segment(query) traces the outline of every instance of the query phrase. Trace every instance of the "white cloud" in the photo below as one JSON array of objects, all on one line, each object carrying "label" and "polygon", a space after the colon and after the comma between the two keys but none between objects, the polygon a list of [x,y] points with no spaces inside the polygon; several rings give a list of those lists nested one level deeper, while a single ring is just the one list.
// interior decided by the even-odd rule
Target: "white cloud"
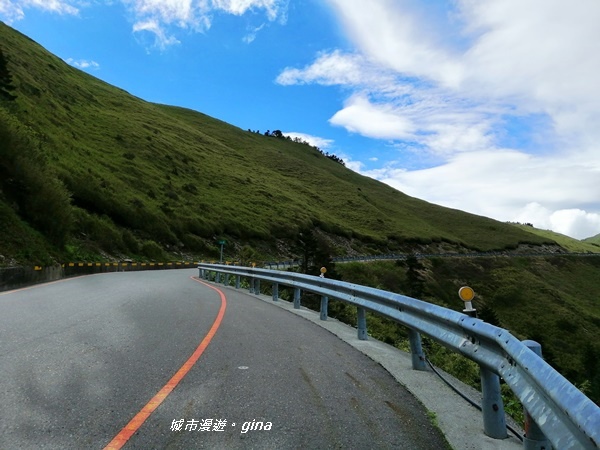
[{"label": "white cloud", "polygon": [[[214,13],[219,12],[236,15],[242,15],[250,11],[263,10],[266,14],[268,20],[272,21],[280,17],[284,17],[287,6],[287,0],[120,0],[128,6],[135,19],[134,31],[147,31],[155,34],[156,46],[162,49],[180,42],[172,34],[177,28],[184,29],[190,29],[196,32],[205,32],[211,27]],[[248,42],[252,42],[260,28],[258,27],[244,38]]]},{"label": "white cloud", "polygon": [[252,43],[256,38],[258,33],[259,32],[264,28],[265,24],[261,24],[260,26],[251,28],[250,27],[249,31],[247,35],[243,37],[242,41],[248,44]]},{"label": "white cloud", "polygon": [[74,60],[73,58],[69,58],[65,61],[69,64],[80,69],[97,69],[101,66],[96,61],[82,60],[84,59],[78,60]]},{"label": "white cloud", "polygon": [[429,17],[419,13],[414,7],[415,3],[407,0],[380,0],[365,2],[361,0],[328,0],[335,10],[350,36],[356,43],[362,53],[378,61],[381,65],[406,74],[429,77],[448,85],[455,85],[461,78],[463,69],[453,57],[450,51],[440,44],[441,39],[431,32]]},{"label": "white cloud", "polygon": [[212,4],[215,9],[219,9],[228,13],[236,15],[244,15],[247,11],[257,9],[264,9],[267,14],[268,19],[271,21],[275,20],[281,13],[283,9],[287,8],[287,1],[275,0],[212,0]]},{"label": "white cloud", "polygon": [[413,122],[408,118],[403,116],[400,111],[395,111],[392,106],[386,105],[374,105],[365,98],[361,96],[356,96],[351,98],[346,104],[344,108],[336,113],[330,120],[331,124],[345,127],[348,131],[360,133],[365,136],[383,139],[412,139],[416,130]]},{"label": "white cloud", "polygon": [[170,46],[175,45],[181,43],[173,36],[169,36],[162,25],[156,20],[154,19],[149,19],[145,21],[140,21],[134,24],[133,29],[134,32],[148,32],[152,34],[154,38],[154,45],[159,49],[163,50]]},{"label": "white cloud", "polygon": [[386,85],[392,85],[394,77],[378,66],[369,61],[359,54],[345,54],[337,50],[329,53],[323,52],[318,55],[314,63],[302,69],[286,67],[275,81],[282,85],[317,83],[323,85],[344,85],[358,87],[366,85],[379,87],[384,91]]}]

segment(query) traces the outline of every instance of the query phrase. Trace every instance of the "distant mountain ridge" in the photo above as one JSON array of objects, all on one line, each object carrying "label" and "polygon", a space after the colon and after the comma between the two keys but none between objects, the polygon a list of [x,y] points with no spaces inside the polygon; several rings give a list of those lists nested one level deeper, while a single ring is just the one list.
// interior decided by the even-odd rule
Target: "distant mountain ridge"
[{"label": "distant mountain ridge", "polygon": [[[288,252],[301,230],[314,229],[327,237],[337,253],[405,250],[414,244],[485,251],[517,248],[521,244],[555,244],[554,240],[515,226],[457,210],[441,207],[406,195],[382,183],[353,172],[312,147],[280,137],[259,135],[188,109],[146,102],[71,66],[12,28],[0,23],[0,43],[16,100],[0,100],[0,132],[10,144],[1,149],[0,219],[7,231],[0,239],[0,254],[13,261],[71,257],[89,258],[114,255],[137,255],[151,258],[165,256],[165,250],[172,254],[216,255],[218,238],[228,239],[227,253],[232,254],[248,243],[266,257]],[[43,173],[45,182],[41,184],[39,173]]]},{"label": "distant mountain ridge", "polygon": [[598,234],[596,235],[585,239],[584,238],[582,242],[598,245],[600,246],[600,234]]}]

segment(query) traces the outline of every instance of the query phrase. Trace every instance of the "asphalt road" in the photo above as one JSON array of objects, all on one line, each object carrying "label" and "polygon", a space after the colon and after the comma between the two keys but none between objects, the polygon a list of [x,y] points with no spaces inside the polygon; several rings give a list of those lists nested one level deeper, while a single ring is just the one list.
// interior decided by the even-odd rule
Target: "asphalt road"
[{"label": "asphalt road", "polygon": [[[181,368],[205,339],[224,304],[218,292],[189,278],[197,273],[197,269],[103,274],[72,279],[0,295],[0,449],[101,449],[108,445]],[[151,415],[135,429],[123,449],[225,449],[370,448],[443,449],[446,445],[443,436],[431,423],[423,407],[379,365],[324,329],[294,315],[233,289],[225,289],[226,309],[218,329],[195,364]]]}]

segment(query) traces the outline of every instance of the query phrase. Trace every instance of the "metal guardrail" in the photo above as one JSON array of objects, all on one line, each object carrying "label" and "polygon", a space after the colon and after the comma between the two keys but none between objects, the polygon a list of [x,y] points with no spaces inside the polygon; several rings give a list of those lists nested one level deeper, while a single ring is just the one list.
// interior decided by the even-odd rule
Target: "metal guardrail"
[{"label": "metal guardrail", "polygon": [[483,401],[482,409],[485,435],[500,439],[507,437],[503,404],[500,394],[500,376],[521,402],[530,420],[525,425],[524,449],[549,449],[549,441],[556,450],[577,449],[597,449],[600,445],[600,408],[534,352],[540,345],[531,341],[520,342],[506,330],[461,313],[402,295],[350,283],[302,274],[244,267],[212,264],[199,264],[200,277],[230,284],[230,276],[234,275],[236,288],[240,288],[242,276],[249,280],[251,293],[260,293],[260,281],[272,283],[273,300],[278,301],[279,285],[294,288],[294,308],[299,309],[301,304],[301,292],[306,291],[321,295],[321,319],[326,321],[328,299],[333,298],[358,306],[358,339],[367,339],[365,310],[369,310],[394,320],[408,328],[414,370],[427,370],[421,344],[421,334],[427,335],[437,342],[477,363],[481,369]]}]

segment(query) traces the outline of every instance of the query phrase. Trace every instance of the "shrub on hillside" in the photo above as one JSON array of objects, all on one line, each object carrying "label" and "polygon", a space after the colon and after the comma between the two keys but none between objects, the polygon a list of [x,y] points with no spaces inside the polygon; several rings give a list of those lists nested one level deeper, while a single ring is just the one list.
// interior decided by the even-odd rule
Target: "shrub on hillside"
[{"label": "shrub on hillside", "polygon": [[208,248],[203,240],[194,234],[186,233],[181,236],[181,240],[183,244],[186,251],[199,252],[204,252],[208,251]]},{"label": "shrub on hillside", "polygon": [[75,224],[75,233],[84,240],[93,243],[93,247],[112,253],[120,251],[124,251],[126,247],[124,243],[122,234],[108,216],[104,215],[97,215],[80,208],[74,208]]},{"label": "shrub on hillside", "polygon": [[60,246],[64,245],[71,229],[72,223],[72,215],[69,192],[46,163],[42,144],[33,131],[21,124],[5,110],[0,108],[0,182],[0,188],[13,205],[16,212],[44,234],[53,243]]},{"label": "shrub on hillside", "polygon": [[142,244],[141,251],[142,255],[147,257],[153,260],[159,261],[167,259],[167,255],[165,251],[155,242],[151,240],[147,240]]}]

